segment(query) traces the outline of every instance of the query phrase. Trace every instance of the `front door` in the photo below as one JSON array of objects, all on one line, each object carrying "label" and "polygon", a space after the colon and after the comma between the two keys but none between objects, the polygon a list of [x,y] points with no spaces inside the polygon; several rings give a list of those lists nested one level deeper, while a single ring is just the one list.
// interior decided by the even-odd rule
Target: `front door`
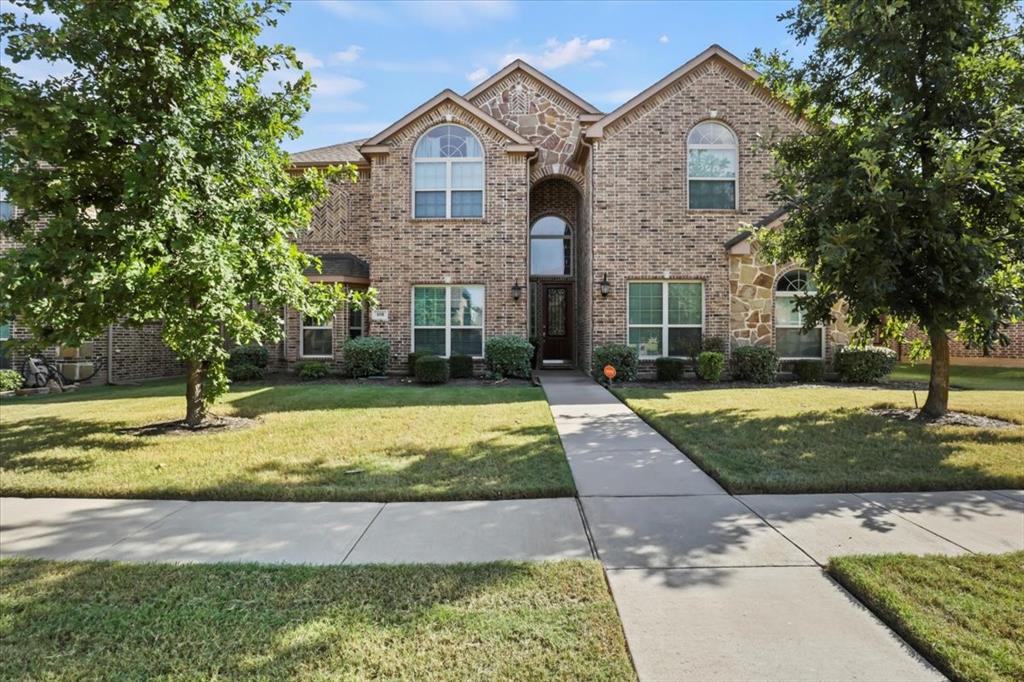
[{"label": "front door", "polygon": [[573,355],[572,283],[543,283],[541,292],[542,358],[544,362],[558,363],[557,362],[571,363]]}]

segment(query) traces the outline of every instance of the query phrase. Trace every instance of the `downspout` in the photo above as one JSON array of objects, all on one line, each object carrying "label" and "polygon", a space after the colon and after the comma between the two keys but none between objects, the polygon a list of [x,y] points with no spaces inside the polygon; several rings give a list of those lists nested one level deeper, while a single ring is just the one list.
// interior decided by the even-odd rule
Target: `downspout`
[{"label": "downspout", "polygon": [[108,325],[107,342],[107,384],[113,384],[113,325]]}]

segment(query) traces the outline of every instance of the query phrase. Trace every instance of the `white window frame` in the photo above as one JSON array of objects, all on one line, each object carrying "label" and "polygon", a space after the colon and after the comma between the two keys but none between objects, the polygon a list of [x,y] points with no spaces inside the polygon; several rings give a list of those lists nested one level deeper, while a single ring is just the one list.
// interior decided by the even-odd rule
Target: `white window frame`
[{"label": "white window frame", "polygon": [[[739,182],[740,171],[739,164],[739,137],[733,129],[721,121],[713,119],[706,119],[696,123],[687,133],[685,157],[686,178],[687,210],[694,211],[737,211],[740,197]],[[732,208],[695,208],[691,206],[691,194],[689,181],[704,181],[727,182],[728,180],[718,177],[712,177],[690,176],[689,165],[689,153],[690,149],[697,150],[705,149],[709,150],[732,151],[734,159],[735,177],[731,180],[734,185],[734,202]],[[718,144],[690,144],[690,137],[696,128],[703,123],[713,123],[724,127],[732,134],[735,144],[724,145]]]},{"label": "white window frame", "polygon": [[[416,152],[421,142],[430,131],[441,126],[452,126],[461,128],[475,139],[483,154],[484,148],[479,136],[464,125],[446,122],[432,127],[422,133],[413,148],[411,170],[411,214],[414,220],[479,220],[485,218],[486,208],[486,169],[485,156],[473,157],[417,157]],[[481,194],[481,216],[452,216],[452,191],[478,191],[463,189],[452,189],[452,165],[460,163],[479,163],[481,168],[481,184],[479,190]],[[420,163],[428,163],[432,164],[445,163],[445,216],[416,216],[416,198],[417,192],[439,192],[441,189],[425,190],[418,190],[416,186],[416,166]]]},{"label": "white window frame", "polygon": [[[813,356],[779,357],[780,361],[814,360],[819,359],[824,360],[826,351],[825,336],[825,326],[820,324],[813,328],[819,331],[821,341],[820,346],[820,356]],[[779,276],[775,283],[774,296],[778,298],[792,299],[812,292],[807,290],[803,291],[779,291],[778,286],[781,279],[797,271],[791,270]],[[802,323],[804,316],[803,311],[798,311],[800,324],[780,324],[777,309],[774,298],[772,311],[776,329],[795,329],[800,331],[803,327]],[[778,342],[778,335],[776,332],[775,339],[776,349]]]},{"label": "white window frame", "polygon": [[[576,266],[575,259],[574,230],[569,221],[560,215],[549,213],[536,218],[530,225],[529,241],[530,271],[530,277],[547,278],[554,278],[561,277],[566,278],[574,276]],[[548,240],[553,241],[558,240],[569,243],[569,273],[556,275],[533,273],[532,245],[534,240]],[[533,235],[533,231],[537,223],[546,218],[557,218],[563,222],[568,234],[558,235]]]},{"label": "white window frame", "polygon": [[[632,328],[648,328],[661,326],[662,330],[661,348],[662,352],[658,355],[640,355],[638,350],[638,356],[640,360],[651,360],[661,357],[678,357],[691,359],[686,356],[668,354],[669,344],[669,330],[675,328],[700,328],[702,340],[706,323],[706,288],[704,280],[694,279],[635,279],[627,281],[626,322],[626,345],[630,345],[629,338],[629,333]],[[630,297],[630,284],[636,284],[651,283],[662,283],[662,324],[633,324],[629,323]],[[668,293],[670,284],[699,284],[701,288],[701,321],[699,325],[689,324],[669,324],[669,306]]]},{"label": "white window frame", "polygon": [[[327,324],[323,325],[310,325],[306,324],[306,316],[299,312],[299,355],[301,358],[334,359],[335,336],[334,325],[335,319],[335,315],[331,316]],[[325,355],[306,355],[304,347],[304,331],[308,329],[312,330],[323,329],[330,331],[331,337],[331,345],[332,353]]]},{"label": "white window frame", "polygon": [[[416,329],[445,329],[445,354],[440,357],[451,358],[451,333],[453,328],[458,330],[479,329],[481,333],[481,354],[470,356],[476,359],[482,359],[485,342],[485,332],[487,308],[487,292],[486,285],[473,283],[463,283],[459,284],[424,284],[414,285],[411,290],[411,341],[410,345],[413,351],[416,352]],[[453,288],[478,287],[483,290],[483,299],[484,303],[480,325],[451,325],[451,293]],[[419,288],[445,288],[445,325],[416,325],[415,308],[416,303],[415,292]]]}]

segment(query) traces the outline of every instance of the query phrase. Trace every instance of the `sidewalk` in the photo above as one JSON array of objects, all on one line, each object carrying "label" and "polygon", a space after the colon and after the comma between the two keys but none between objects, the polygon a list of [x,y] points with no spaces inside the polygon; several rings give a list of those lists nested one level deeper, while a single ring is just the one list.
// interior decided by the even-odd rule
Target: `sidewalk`
[{"label": "sidewalk", "polygon": [[897,680],[942,679],[941,675],[830,578],[821,568],[831,555],[870,552],[940,553],[1001,552],[1024,548],[1024,499],[1019,491],[902,494],[730,496],[680,452],[607,391],[583,375],[550,372],[542,380],[575,479],[599,558],[604,563],[640,680],[825,680],[834,679]]}]

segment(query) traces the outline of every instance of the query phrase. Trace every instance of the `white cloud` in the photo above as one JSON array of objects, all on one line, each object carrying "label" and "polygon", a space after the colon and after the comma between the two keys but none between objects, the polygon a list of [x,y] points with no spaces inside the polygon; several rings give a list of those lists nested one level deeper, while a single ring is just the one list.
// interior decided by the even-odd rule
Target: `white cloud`
[{"label": "white cloud", "polygon": [[588,97],[591,101],[618,105],[631,99],[641,91],[639,89],[631,88],[614,89],[600,93],[593,94]]},{"label": "white cloud", "polygon": [[418,0],[420,1],[401,3],[404,9],[425,24],[444,29],[460,29],[479,25],[481,22],[505,19],[515,14],[516,8],[514,3],[506,0]]},{"label": "white cloud", "polygon": [[301,51],[297,51],[296,56],[302,64],[304,68],[309,69],[324,67],[324,62],[309,52]]},{"label": "white cloud", "polygon": [[602,38],[586,40],[578,36],[564,43],[552,38],[546,42],[544,50],[540,54],[518,53],[510,53],[505,55],[500,65],[503,66],[517,59],[522,59],[541,69],[555,69],[572,64],[586,61],[598,53],[609,50],[613,44],[613,40],[609,38]]},{"label": "white cloud", "polygon": [[466,73],[466,78],[472,83],[478,83],[484,80],[491,73],[488,69],[481,67],[467,74]]},{"label": "white cloud", "polygon": [[662,44],[666,44],[670,42],[669,36],[665,34],[663,34],[658,38],[658,42]]},{"label": "white cloud", "polygon": [[314,75],[314,82],[316,86],[315,93],[322,96],[342,96],[351,94],[365,88],[365,83],[352,77],[320,73]]},{"label": "white cloud", "polygon": [[358,60],[363,49],[360,45],[349,45],[345,50],[333,53],[331,58],[334,63],[351,63]]}]

